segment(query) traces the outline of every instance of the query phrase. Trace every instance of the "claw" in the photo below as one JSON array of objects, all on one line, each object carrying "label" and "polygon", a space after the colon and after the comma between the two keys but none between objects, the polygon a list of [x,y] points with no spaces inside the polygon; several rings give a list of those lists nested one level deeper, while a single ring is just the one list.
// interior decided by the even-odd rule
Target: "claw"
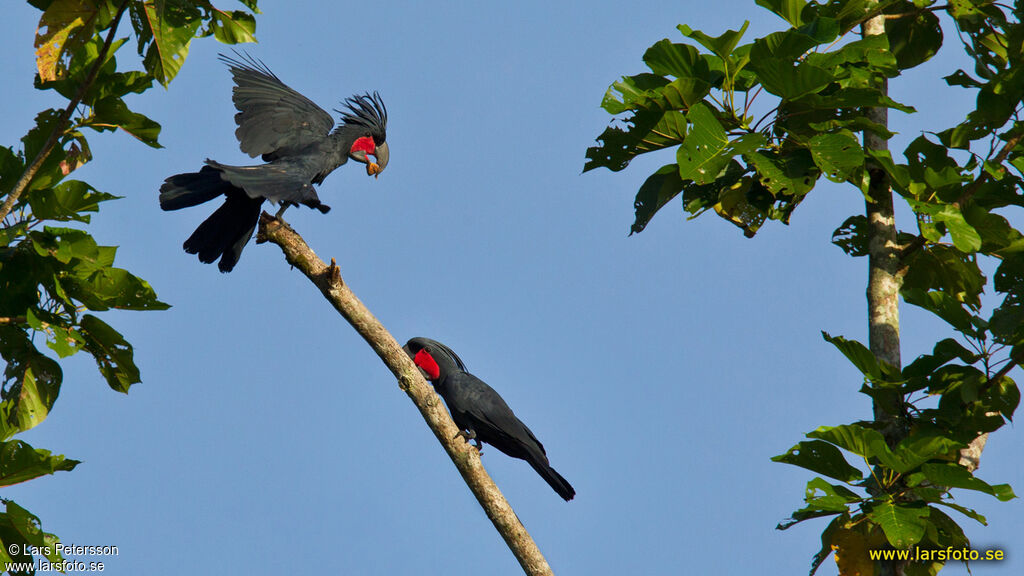
[{"label": "claw", "polygon": [[468,443],[472,440],[475,444],[475,448],[477,449],[479,454],[482,454],[482,443],[476,437],[475,431],[471,430],[469,431],[461,431],[456,434],[452,439],[461,437]]}]

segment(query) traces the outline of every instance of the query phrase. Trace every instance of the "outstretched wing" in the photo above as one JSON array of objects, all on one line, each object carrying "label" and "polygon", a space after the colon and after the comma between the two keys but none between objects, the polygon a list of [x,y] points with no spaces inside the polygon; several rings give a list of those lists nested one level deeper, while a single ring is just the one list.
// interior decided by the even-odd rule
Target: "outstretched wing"
[{"label": "outstretched wing", "polygon": [[238,112],[235,117],[238,127],[236,134],[242,151],[253,157],[262,155],[267,161],[294,153],[314,142],[324,139],[335,125],[331,115],[304,96],[286,85],[261,62],[246,54],[236,53],[237,59],[221,54],[220,59],[228,65],[236,85],[233,90],[233,101]]}]

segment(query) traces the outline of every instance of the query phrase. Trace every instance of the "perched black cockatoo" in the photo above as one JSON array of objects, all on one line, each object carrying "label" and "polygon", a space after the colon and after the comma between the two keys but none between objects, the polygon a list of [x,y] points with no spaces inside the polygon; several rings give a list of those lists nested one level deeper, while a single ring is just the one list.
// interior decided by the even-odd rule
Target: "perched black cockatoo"
[{"label": "perched black cockatoo", "polygon": [[182,245],[187,253],[197,254],[201,262],[211,263],[219,259],[219,271],[228,272],[234,267],[257,224],[261,207],[265,200],[281,205],[278,216],[290,205],[302,204],[325,213],[331,209],[320,201],[313,185],[322,183],[326,176],[351,158],[366,165],[367,175],[378,176],[388,164],[389,152],[386,140],[387,111],[378,93],[351,96],[344,101],[345,110],[335,110],[341,114],[341,123],[336,127],[330,114],[285,84],[261,62],[247,55],[238,55],[237,59],[222,55],[220,59],[228,65],[234,80],[233,101],[238,111],[235,118],[240,149],[252,157],[261,156],[265,164],[253,166],[230,166],[208,159],[200,172],[179,174],[166,179],[160,190],[159,199],[162,210],[175,210],[200,204],[221,196],[227,197],[224,202]]},{"label": "perched black cockatoo", "polygon": [[481,448],[480,441],[488,443],[507,455],[527,461],[542,478],[566,501],[572,500],[576,491],[563,477],[550,466],[544,447],[525,424],[520,421],[498,393],[477,377],[467,372],[464,363],[451,349],[439,342],[426,338],[419,337],[409,340],[404,349],[446,402],[455,424],[463,431],[459,434],[468,440],[476,440],[477,449]]}]

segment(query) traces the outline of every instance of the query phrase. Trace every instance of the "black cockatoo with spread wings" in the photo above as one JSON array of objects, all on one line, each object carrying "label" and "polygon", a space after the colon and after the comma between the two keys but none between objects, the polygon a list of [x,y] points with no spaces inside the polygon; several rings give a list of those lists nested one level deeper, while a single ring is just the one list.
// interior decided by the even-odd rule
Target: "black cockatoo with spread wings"
[{"label": "black cockatoo with spread wings", "polygon": [[233,58],[222,55],[220,59],[228,65],[234,80],[233,101],[238,112],[235,117],[241,150],[252,157],[260,156],[265,164],[250,166],[231,166],[207,159],[200,172],[178,174],[167,178],[160,189],[159,199],[162,210],[176,210],[200,204],[221,196],[225,197],[224,203],[182,244],[186,252],[197,255],[204,264],[219,260],[219,271],[230,272],[235,265],[257,225],[262,204],[266,201],[279,205],[278,218],[288,206],[301,204],[325,213],[331,209],[321,202],[313,185],[322,183],[326,176],[351,158],[366,165],[367,174],[377,177],[388,164],[389,152],[386,140],[387,111],[378,93],[355,95],[345,100],[340,123],[337,128],[331,115],[307,98],[285,84],[261,62],[245,54]]}]

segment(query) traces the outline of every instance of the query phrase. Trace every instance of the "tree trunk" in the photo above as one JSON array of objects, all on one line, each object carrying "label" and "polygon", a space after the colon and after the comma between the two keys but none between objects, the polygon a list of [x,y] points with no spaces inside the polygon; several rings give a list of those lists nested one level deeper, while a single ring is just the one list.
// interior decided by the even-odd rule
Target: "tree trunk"
[{"label": "tree trunk", "polygon": [[[869,326],[869,348],[876,358],[899,370],[901,366],[899,320],[900,254],[894,217],[893,197],[887,173],[876,162],[869,161],[867,165],[869,176],[866,205],[868,224],[868,253],[869,273],[867,291]],[[898,422],[899,414],[889,412],[876,400],[873,405],[874,420],[882,425],[883,433],[890,444],[898,442],[902,434]],[[885,17],[879,14],[863,23],[861,30],[863,37],[885,34]],[[866,130],[863,137],[865,150],[888,151],[887,141],[879,135]],[[903,574],[905,563],[897,561],[882,561],[880,567],[881,576],[899,576]],[[868,119],[883,126],[888,126],[887,108],[879,107],[866,110]],[[877,0],[868,0],[868,10],[877,6]],[[887,82],[883,79],[881,89],[887,93]]]}]

